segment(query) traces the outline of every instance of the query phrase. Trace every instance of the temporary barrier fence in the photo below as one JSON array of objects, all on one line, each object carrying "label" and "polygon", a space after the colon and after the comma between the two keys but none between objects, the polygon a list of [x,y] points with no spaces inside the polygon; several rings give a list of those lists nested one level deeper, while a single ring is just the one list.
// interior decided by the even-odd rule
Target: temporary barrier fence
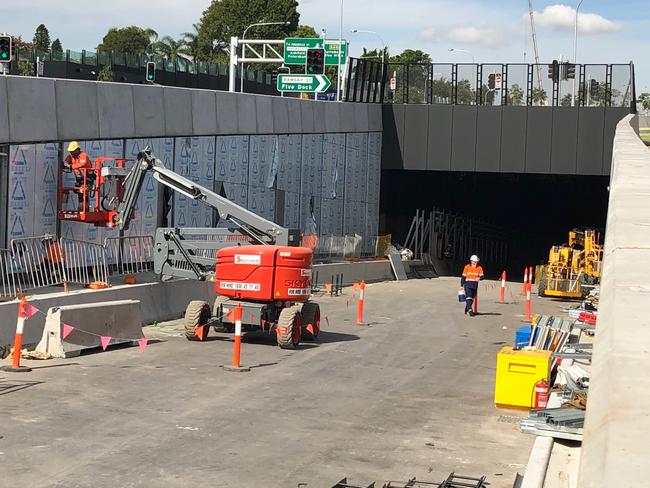
[{"label": "temporary barrier fence", "polygon": [[50,235],[44,235],[33,237],[20,238],[11,240],[11,250],[14,262],[16,266],[15,271],[23,291],[63,284],[67,281],[64,264],[65,260],[60,241]]},{"label": "temporary barrier fence", "polygon": [[154,240],[152,236],[129,236],[127,237],[116,237],[106,238],[104,242],[104,248],[106,252],[106,258],[111,274],[134,274],[153,271],[153,260]]},{"label": "temporary barrier fence", "polygon": [[16,273],[17,269],[14,260],[13,255],[9,249],[0,249],[0,299],[14,299],[19,293],[19,291],[22,287],[19,274]]},{"label": "temporary barrier fence", "polygon": [[106,259],[106,251],[103,245],[95,244],[77,240],[61,239],[60,242],[63,255],[64,271],[65,269],[64,281],[84,285],[88,285],[93,282],[101,282],[108,283],[109,279],[109,272]]}]

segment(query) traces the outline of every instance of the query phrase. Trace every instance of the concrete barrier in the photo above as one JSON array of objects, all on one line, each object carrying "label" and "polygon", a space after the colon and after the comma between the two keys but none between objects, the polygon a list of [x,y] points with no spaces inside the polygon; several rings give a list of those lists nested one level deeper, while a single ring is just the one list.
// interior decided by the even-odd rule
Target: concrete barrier
[{"label": "concrete barrier", "polygon": [[635,128],[638,123],[633,116],[627,116],[617,126],[614,144],[603,270],[597,332],[594,348],[588,403],[578,482],[580,488],[593,488],[607,486],[643,486],[650,475],[648,440],[650,425],[650,319],[647,306],[650,294],[650,152],[638,137]]},{"label": "concrete barrier", "polygon": [[[142,322],[140,307],[140,302],[136,300],[121,300],[80,305],[72,305],[49,308],[41,340],[37,346],[36,351],[47,353],[57,358],[77,357],[83,350],[101,347],[100,335],[111,337],[110,344],[132,343],[144,337],[141,326]],[[75,327],[64,339],[64,324]]]},{"label": "concrete barrier", "polygon": [[[216,296],[213,283],[190,280],[177,279],[168,281],[116,286],[103,290],[89,290],[73,291],[68,294],[56,293],[29,296],[29,303],[44,312],[51,308],[71,305],[90,304],[100,302],[134,299],[140,302],[142,324],[147,324],[159,321],[169,320],[181,317],[184,313],[188,303],[192,300],[204,300],[212,304]],[[18,301],[0,303],[0,348],[13,343],[18,305]],[[36,344],[41,338],[45,323],[45,315],[37,314],[27,320],[25,326],[24,344]]]}]

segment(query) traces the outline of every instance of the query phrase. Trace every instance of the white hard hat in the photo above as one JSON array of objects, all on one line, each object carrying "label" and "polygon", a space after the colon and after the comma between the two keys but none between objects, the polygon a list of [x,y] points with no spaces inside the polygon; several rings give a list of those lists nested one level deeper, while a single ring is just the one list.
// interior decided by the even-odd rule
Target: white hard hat
[{"label": "white hard hat", "polygon": [[479,259],[477,255],[473,255],[470,257],[470,261],[473,262],[479,262]]}]

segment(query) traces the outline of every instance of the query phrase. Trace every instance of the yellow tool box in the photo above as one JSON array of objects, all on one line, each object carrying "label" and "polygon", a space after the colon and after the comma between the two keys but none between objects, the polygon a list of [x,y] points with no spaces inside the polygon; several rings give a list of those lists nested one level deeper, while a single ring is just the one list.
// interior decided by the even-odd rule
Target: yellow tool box
[{"label": "yellow tool box", "polygon": [[509,346],[504,346],[497,355],[496,375],[494,399],[496,406],[508,408],[515,407],[529,408],[533,406],[534,388],[538,380],[547,379],[552,352],[543,350],[517,350]]}]

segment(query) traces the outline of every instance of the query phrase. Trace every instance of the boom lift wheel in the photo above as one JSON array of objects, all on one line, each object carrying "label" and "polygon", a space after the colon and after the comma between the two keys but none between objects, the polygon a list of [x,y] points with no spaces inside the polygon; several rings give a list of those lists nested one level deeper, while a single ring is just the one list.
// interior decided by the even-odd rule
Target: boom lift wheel
[{"label": "boom lift wheel", "polygon": [[[195,341],[200,340],[195,331],[195,327],[199,325],[207,325],[210,320],[212,314],[209,304],[204,301],[196,300],[190,302],[186,308],[184,330],[185,328],[185,335],[188,340]],[[209,328],[205,328],[204,331],[204,338],[207,337]]]},{"label": "boom lift wheel", "polygon": [[222,296],[217,296],[214,302],[214,305],[212,311],[212,316],[214,320],[214,332],[225,332],[232,333],[234,330],[234,324],[224,323],[222,319],[222,305],[228,301],[228,297]]},{"label": "boom lift wheel", "polygon": [[285,349],[295,349],[300,342],[301,336],[301,318],[300,313],[301,305],[296,305],[282,309],[276,327],[277,343],[280,348]]},{"label": "boom lift wheel", "polygon": [[538,296],[541,297],[545,297],[546,295],[545,291],[547,286],[548,277],[546,272],[544,270],[541,275],[540,279],[538,283]]},{"label": "boom lift wheel", "polygon": [[[302,305],[301,315],[302,327],[302,337],[307,340],[314,340],[318,337],[320,330],[320,309],[318,304],[313,302],[307,302]],[[311,330],[307,329],[311,325]]]}]

